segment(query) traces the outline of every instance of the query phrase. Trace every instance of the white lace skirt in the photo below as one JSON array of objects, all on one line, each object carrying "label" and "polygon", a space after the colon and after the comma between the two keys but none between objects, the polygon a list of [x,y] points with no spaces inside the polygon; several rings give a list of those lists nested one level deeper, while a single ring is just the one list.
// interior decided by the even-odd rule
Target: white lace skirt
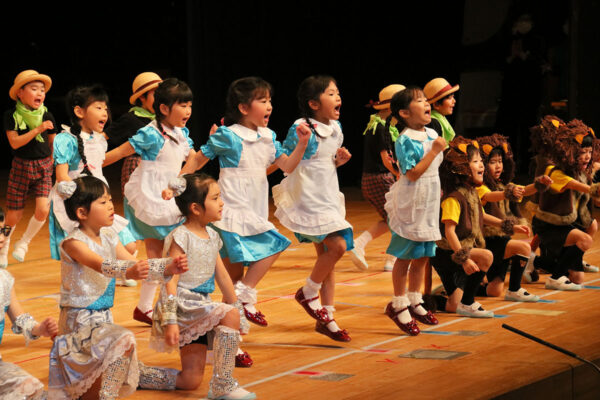
[{"label": "white lace skirt", "polygon": [[31,375],[20,367],[16,365],[0,360],[0,398],[6,400],[39,399],[44,398],[44,386],[38,379]]}]

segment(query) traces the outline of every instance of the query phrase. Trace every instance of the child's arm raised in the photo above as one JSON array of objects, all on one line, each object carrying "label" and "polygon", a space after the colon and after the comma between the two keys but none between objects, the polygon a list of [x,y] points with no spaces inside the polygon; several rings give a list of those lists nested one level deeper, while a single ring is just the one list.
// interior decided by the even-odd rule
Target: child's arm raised
[{"label": "child's arm raised", "polygon": [[117,161],[121,159],[129,156],[135,153],[133,146],[127,141],[118,147],[106,153],[105,158],[103,163],[103,167],[110,165]]},{"label": "child's arm raised", "polygon": [[282,154],[275,160],[275,165],[281,169],[284,173],[291,173],[296,167],[302,159],[308,144],[308,142],[312,134],[310,129],[306,123],[300,123],[296,128],[296,134],[298,138],[298,141],[294,149],[290,155]]},{"label": "child's arm raised", "polygon": [[514,218],[507,218],[503,220],[496,217],[487,213],[483,213],[483,220],[484,224],[490,225],[498,227],[502,229],[505,234],[511,235],[514,233],[521,233],[530,236],[531,232],[529,227],[525,225],[520,225],[516,223],[518,221]]},{"label": "child's arm raised", "polygon": [[421,176],[429,167],[437,155],[445,149],[447,145],[446,141],[441,137],[437,137],[434,141],[432,145],[432,149],[427,153],[424,156],[414,167],[406,171],[405,175],[410,181],[414,181],[418,180]]},{"label": "child's arm raised", "polygon": [[51,120],[46,120],[39,126],[20,136],[17,131],[11,130],[7,130],[6,133],[11,148],[15,150],[26,145],[37,136],[41,134],[47,130],[54,129],[54,125]]},{"label": "child's arm raised", "polygon": [[529,196],[539,191],[543,191],[547,190],[549,186],[554,182],[549,176],[545,175],[541,175],[536,178],[534,182],[524,187],[523,193],[523,197]]}]

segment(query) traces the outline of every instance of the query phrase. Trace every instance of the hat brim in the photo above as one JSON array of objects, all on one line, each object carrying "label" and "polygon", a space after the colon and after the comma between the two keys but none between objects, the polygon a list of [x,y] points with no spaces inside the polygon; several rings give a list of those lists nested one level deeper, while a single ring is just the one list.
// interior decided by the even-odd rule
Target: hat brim
[{"label": "hat brim", "polygon": [[16,82],[12,86],[9,91],[9,97],[16,102],[17,98],[17,91],[27,84],[32,82],[39,81],[43,82],[45,86],[45,91],[48,92],[52,86],[52,82],[51,78],[47,75],[43,74],[33,74],[35,75],[30,75]]},{"label": "hat brim", "polygon": [[431,99],[427,99],[428,103],[432,104],[439,100],[440,99],[445,97],[459,90],[460,86],[458,84],[456,85],[447,91],[443,92],[442,94],[435,97]]},{"label": "hat brim", "polygon": [[130,98],[129,101],[131,105],[134,105],[136,100],[145,93],[157,88],[162,81],[160,81],[152,84],[146,87],[142,90],[133,94]]}]

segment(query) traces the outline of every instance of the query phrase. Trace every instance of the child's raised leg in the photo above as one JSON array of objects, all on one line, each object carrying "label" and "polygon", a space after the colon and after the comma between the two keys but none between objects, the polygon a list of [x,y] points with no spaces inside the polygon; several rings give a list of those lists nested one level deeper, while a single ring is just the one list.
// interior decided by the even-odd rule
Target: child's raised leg
[{"label": "child's raised leg", "polygon": [[26,229],[21,238],[16,243],[12,255],[17,261],[22,262],[25,260],[25,256],[28,250],[28,246],[31,241],[43,226],[45,223],[49,213],[49,199],[46,197],[37,197],[34,214],[29,221]]}]

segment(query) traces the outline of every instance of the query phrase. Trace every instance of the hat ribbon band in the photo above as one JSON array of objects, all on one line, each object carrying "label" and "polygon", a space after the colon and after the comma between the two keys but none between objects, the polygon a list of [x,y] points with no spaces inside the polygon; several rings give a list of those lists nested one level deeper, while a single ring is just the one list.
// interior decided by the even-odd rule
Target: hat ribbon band
[{"label": "hat ribbon band", "polygon": [[449,83],[448,85],[439,90],[437,93],[432,96],[431,95],[431,99],[435,98],[441,95],[447,91],[453,88],[452,87]]},{"label": "hat ribbon band", "polygon": [[149,86],[155,84],[155,83],[159,83],[162,81],[160,80],[154,80],[146,83],[137,88],[135,92],[132,94],[136,94],[140,92]]}]

